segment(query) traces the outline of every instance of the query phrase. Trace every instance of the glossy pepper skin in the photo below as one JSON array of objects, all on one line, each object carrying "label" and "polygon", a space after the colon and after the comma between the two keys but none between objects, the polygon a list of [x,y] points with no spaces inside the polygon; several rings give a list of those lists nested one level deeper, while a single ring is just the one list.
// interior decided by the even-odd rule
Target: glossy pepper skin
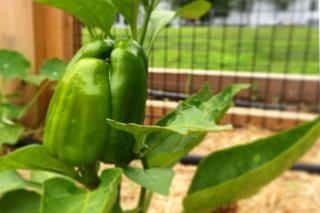
[{"label": "glossy pepper skin", "polygon": [[[147,99],[147,71],[148,69],[147,58],[143,50],[138,43],[132,40],[123,40],[116,42],[110,57],[111,68],[110,79],[112,113],[111,118],[115,120],[127,123],[137,123],[141,124],[144,120],[146,99]],[[131,161],[134,157],[133,148],[135,141],[134,137],[128,133],[114,129],[111,129],[109,139],[106,143],[104,153],[103,161],[106,162],[124,165]]]},{"label": "glossy pepper skin", "polygon": [[103,60],[109,58],[112,50],[113,48],[114,42],[111,40],[96,40],[85,45],[79,50],[69,63],[67,69],[68,70],[78,61],[83,58],[98,58]]},{"label": "glossy pepper skin", "polygon": [[66,73],[59,82],[51,101],[47,115],[44,136],[44,145],[51,154],[71,165],[84,166],[92,164],[101,158],[104,144],[109,136],[109,128],[104,118],[111,116],[111,97],[109,81],[109,75],[110,65],[101,59],[91,58],[83,58],[75,62],[71,68]]},{"label": "glossy pepper skin", "polygon": [[48,110],[46,121],[44,139],[44,146],[48,149],[50,153],[70,164],[78,166],[84,166],[95,163],[100,160],[110,163],[114,163],[118,165],[127,165],[134,157],[133,148],[135,141],[134,137],[128,133],[116,130],[108,126],[105,118],[111,118],[115,120],[127,123],[143,123],[144,119],[146,98],[147,98],[147,71],[148,69],[147,58],[143,50],[138,43],[132,40],[122,40],[114,42],[110,40],[99,40],[90,43],[81,48],[68,65],[66,72],[58,84]]}]

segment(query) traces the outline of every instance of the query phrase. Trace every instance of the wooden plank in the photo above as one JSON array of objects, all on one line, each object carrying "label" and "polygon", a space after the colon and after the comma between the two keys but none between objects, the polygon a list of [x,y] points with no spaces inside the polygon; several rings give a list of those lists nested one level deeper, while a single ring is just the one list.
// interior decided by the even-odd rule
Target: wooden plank
[{"label": "wooden plank", "polygon": [[[221,121],[222,124],[231,123],[235,126],[242,126],[253,125],[261,127],[262,126],[269,129],[274,130],[280,130],[289,128],[306,121],[309,121],[317,117],[317,114],[307,113],[287,112],[275,110],[267,110],[251,108],[247,108],[231,107]],[[147,106],[145,123],[149,124],[153,123],[166,114],[172,110],[177,107],[177,102],[168,101],[148,100],[147,102]]]},{"label": "wooden plank", "polygon": [[[45,5],[34,3],[33,6],[33,18],[35,46],[35,64],[38,71],[43,62],[48,59],[56,57],[65,60],[66,62],[71,58],[75,51],[73,38],[74,32],[74,19],[60,10]],[[48,88],[39,99],[38,108],[38,122],[42,121],[45,115],[50,99],[52,95],[52,91]]]},{"label": "wooden plank", "polygon": [[[34,52],[32,22],[32,1],[10,0],[1,0],[0,12],[1,16],[0,23],[0,48],[4,48],[18,51],[25,55],[31,62],[34,62]],[[17,89],[20,85],[20,81],[11,81],[7,82],[3,88],[6,92],[10,92]]]},{"label": "wooden plank", "polygon": [[[74,37],[74,19],[57,9],[35,3],[31,0],[2,0],[0,8],[1,19],[0,20],[0,48],[7,48],[16,50],[23,53],[32,63],[32,68],[30,72],[36,73],[44,61],[50,58],[57,57],[66,61],[70,59],[75,51],[73,39]],[[34,106],[23,120],[26,125],[31,126],[37,126],[43,119],[52,92],[48,89],[40,98],[38,103]],[[23,92],[23,99],[19,100],[20,103],[27,102],[33,95],[36,90],[36,87],[21,85],[19,81],[15,82],[11,81],[6,87],[6,91],[18,90]]]},{"label": "wooden plank", "polygon": [[[34,32],[33,31],[33,16],[32,18],[33,9],[32,0],[1,0],[0,12],[1,16],[0,23],[0,48],[5,48],[15,50],[20,52],[33,64],[32,68],[29,72],[35,72],[34,66],[35,62]],[[11,81],[7,82],[5,86],[5,92],[10,92],[16,90],[22,91],[22,98],[15,102],[22,103],[27,102],[30,98],[34,91],[34,88],[28,86],[22,85],[20,81],[16,80]],[[36,108],[32,108],[30,112],[32,116],[25,116],[24,123],[32,125],[34,115],[38,114]]]},{"label": "wooden plank", "polygon": [[[182,93],[189,92],[193,93],[199,89],[206,81],[214,92],[218,92],[224,87],[233,83],[249,83],[257,86],[256,89],[242,92],[236,97],[249,100],[253,98],[259,101],[263,101],[269,103],[276,103],[274,102],[299,104],[304,103],[310,105],[318,105],[319,101],[320,75],[290,75],[266,73],[229,72],[196,70],[157,68],[150,68],[149,83],[149,88],[159,90]],[[187,84],[191,81],[190,85]]]}]

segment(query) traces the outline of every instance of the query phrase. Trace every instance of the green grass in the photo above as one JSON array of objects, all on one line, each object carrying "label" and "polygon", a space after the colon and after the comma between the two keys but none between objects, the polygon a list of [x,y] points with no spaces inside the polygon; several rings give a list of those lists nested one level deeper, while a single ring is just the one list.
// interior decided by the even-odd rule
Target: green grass
[{"label": "green grass", "polygon": [[[157,40],[151,53],[151,67],[157,67],[180,68],[207,69],[211,70],[240,71],[268,72],[277,73],[292,73],[319,74],[319,52],[318,29],[294,26],[290,27],[257,27],[259,28],[245,27],[239,29],[239,27],[217,27],[215,26],[208,29],[207,27],[182,27],[179,32],[179,28],[168,28],[161,33]],[[127,31],[121,30],[116,30],[122,34]]]}]

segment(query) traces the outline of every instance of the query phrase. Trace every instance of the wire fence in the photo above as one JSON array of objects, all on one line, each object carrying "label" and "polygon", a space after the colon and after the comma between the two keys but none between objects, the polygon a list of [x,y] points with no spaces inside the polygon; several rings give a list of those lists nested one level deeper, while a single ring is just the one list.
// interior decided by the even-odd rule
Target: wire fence
[{"label": "wire fence", "polygon": [[[292,0],[284,1],[287,5],[282,5],[272,0],[252,0],[248,1],[239,0],[225,2],[234,2],[223,9],[218,6],[213,9],[200,20],[192,21],[178,18],[169,26],[163,30],[152,48],[150,56],[149,97],[147,116],[148,123],[153,123],[161,116],[169,111],[174,105],[173,101],[181,100],[199,89],[203,84],[208,83],[215,94],[224,87],[233,83],[248,83],[252,85],[249,90],[238,95],[235,100],[235,105],[229,115],[228,120],[235,124],[253,124],[264,127],[279,128],[284,127],[289,123],[293,125],[305,120],[311,119],[320,113],[320,82],[319,59],[319,9],[317,1],[309,0]],[[125,36],[129,33],[121,17],[112,33]],[[86,41],[79,29],[75,36],[80,37],[75,45],[80,47],[80,41]],[[170,5],[164,1],[165,7]]]}]

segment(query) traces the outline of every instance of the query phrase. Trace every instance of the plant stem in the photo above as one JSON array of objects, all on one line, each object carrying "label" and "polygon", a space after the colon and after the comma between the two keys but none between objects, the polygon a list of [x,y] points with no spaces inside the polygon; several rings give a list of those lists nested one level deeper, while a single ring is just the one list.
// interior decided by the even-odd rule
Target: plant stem
[{"label": "plant stem", "polygon": [[97,174],[96,164],[93,164],[88,166],[82,167],[80,167],[81,181],[86,187],[90,189],[94,189],[97,188],[100,182],[100,181]]},{"label": "plant stem", "polygon": [[45,91],[46,87],[51,83],[47,80],[37,91],[27,105],[24,106],[20,112],[18,116],[18,119],[20,119],[24,116],[37,100],[40,96],[44,91]]},{"label": "plant stem", "polygon": [[142,47],[145,39],[145,38],[149,22],[150,18],[152,12],[154,7],[154,2],[156,1],[152,0],[149,6],[146,11],[146,15],[144,19],[142,28],[142,32],[139,42]]},{"label": "plant stem", "polygon": [[138,213],[145,213],[145,209],[146,211],[145,207],[146,195],[147,191],[145,187],[141,187],[140,192],[138,207]]},{"label": "plant stem", "polygon": [[[149,192],[145,187],[141,186],[140,191],[138,206],[138,213],[146,213],[151,200],[152,192]],[[144,160],[142,159],[143,168],[146,169],[148,169],[148,166]]]},{"label": "plant stem", "polygon": [[147,193],[145,202],[144,207],[144,212],[145,210],[146,212],[149,207],[153,194],[153,191],[152,193],[151,191]]}]

